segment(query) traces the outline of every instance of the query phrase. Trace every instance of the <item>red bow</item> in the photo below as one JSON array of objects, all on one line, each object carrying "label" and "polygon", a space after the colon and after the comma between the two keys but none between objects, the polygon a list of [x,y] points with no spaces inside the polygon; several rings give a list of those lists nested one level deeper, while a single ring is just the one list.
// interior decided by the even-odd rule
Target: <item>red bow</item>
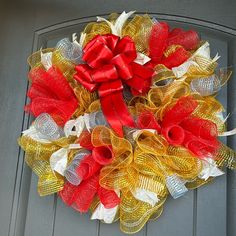
[{"label": "red bow", "polygon": [[84,50],[83,60],[88,64],[81,64],[76,66],[77,74],[73,77],[91,92],[98,90],[99,95],[103,112],[108,122],[113,129],[115,131],[121,136],[123,136],[122,126],[134,127],[135,125],[132,117],[124,101],[122,92],[123,90],[123,83],[127,84],[130,87],[133,94],[141,94],[147,92],[150,86],[153,70],[145,67],[134,62],[137,56],[134,42],[127,36],[121,39],[117,36],[110,34],[105,35],[98,35],[85,46]]},{"label": "red bow", "polygon": [[181,145],[185,147],[189,150],[194,154],[200,158],[209,157],[214,157],[219,147],[219,143],[217,139],[217,128],[215,124],[211,121],[196,117],[192,116],[192,114],[195,110],[199,104],[191,96],[180,98],[177,102],[171,109],[166,112],[160,126],[152,112],[145,112],[140,115],[138,119],[138,128],[155,129],[164,136],[170,145],[176,146]]}]

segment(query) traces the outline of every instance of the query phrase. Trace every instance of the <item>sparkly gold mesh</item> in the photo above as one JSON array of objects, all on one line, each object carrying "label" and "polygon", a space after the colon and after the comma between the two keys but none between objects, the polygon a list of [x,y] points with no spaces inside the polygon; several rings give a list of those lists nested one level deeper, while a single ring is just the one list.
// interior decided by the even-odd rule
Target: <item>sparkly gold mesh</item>
[{"label": "sparkly gold mesh", "polygon": [[125,194],[121,196],[122,202],[121,200],[120,209],[120,227],[123,232],[128,233],[135,233],[139,231],[145,224],[151,216],[155,216],[155,218],[158,218],[161,214],[163,205],[166,199],[167,198],[163,198],[153,207],[149,204],[138,200],[134,198],[131,192],[126,192]]},{"label": "sparkly gold mesh", "polygon": [[135,15],[133,19],[128,22],[125,26],[122,31],[122,36],[123,36],[127,35],[131,37],[135,43],[136,49],[138,51],[145,54],[148,54],[148,40],[151,30],[153,23],[151,19],[148,15],[144,14],[146,15]]},{"label": "sparkly gold mesh", "polygon": [[63,147],[67,147],[72,140],[64,138],[58,140],[51,143],[42,143],[34,140],[28,136],[23,136],[18,139],[18,143],[25,152],[25,161],[39,178],[38,183],[38,191],[41,196],[49,195],[55,193],[59,191],[63,188],[64,182],[64,178],[60,175],[52,171],[49,161],[50,156],[56,151]]},{"label": "sparkly gold mesh", "polygon": [[109,26],[106,22],[90,22],[85,28],[83,32],[84,33],[86,33],[86,35],[85,39],[83,43],[83,47],[85,45],[92,39],[97,35],[102,35],[106,34],[111,33],[111,30]]}]

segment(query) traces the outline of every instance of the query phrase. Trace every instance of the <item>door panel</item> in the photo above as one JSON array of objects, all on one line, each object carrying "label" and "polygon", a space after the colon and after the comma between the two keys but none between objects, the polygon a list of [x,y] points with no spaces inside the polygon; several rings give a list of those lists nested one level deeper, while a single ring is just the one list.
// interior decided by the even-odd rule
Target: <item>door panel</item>
[{"label": "door panel", "polygon": [[[8,10],[12,19],[7,21],[15,31],[9,31],[8,26],[3,24],[0,28],[6,37],[0,36],[1,42],[0,47],[2,54],[0,77],[1,81],[0,94],[1,101],[0,106],[2,113],[0,117],[1,126],[0,147],[2,151],[0,157],[1,162],[0,169],[0,187],[4,190],[0,191],[0,236],[48,236],[101,235],[105,236],[112,234],[113,236],[124,235],[120,232],[118,223],[107,225],[99,222],[89,220],[89,214],[83,215],[65,206],[57,196],[39,197],[37,190],[37,178],[24,163],[24,154],[16,145],[16,139],[22,130],[26,129],[31,122],[31,118],[22,111],[26,98],[26,93],[28,84],[26,78],[27,69],[26,62],[26,56],[42,47],[53,47],[61,38],[70,37],[73,32],[79,33],[87,23],[95,19],[95,17],[86,17],[88,15],[101,15],[104,11],[109,12],[112,7],[117,11],[121,11],[122,3],[107,2],[107,5],[92,7],[91,14],[87,10],[92,1],[84,2],[84,11],[80,9],[75,20],[71,20],[70,9],[75,16],[73,7],[77,9],[80,4],[68,5],[64,0],[64,5],[56,6],[52,15],[48,14],[53,5],[40,3],[25,10],[25,16],[22,5],[20,13],[15,9]],[[163,236],[178,235],[187,236],[201,236],[210,235],[219,236],[231,236],[236,235],[236,229],[235,225],[236,219],[236,172],[227,171],[225,175],[217,178],[212,183],[193,191],[189,191],[185,196],[176,200],[169,198],[165,204],[162,216],[156,221],[150,221],[137,235],[152,236],[156,235]],[[160,14],[152,14],[159,20],[167,20],[171,26],[179,26],[187,29],[194,28],[199,31],[202,37],[210,42],[213,56],[217,52],[221,55],[220,66],[235,65],[236,56],[235,37],[236,33],[233,29],[207,22],[185,17],[176,16],[172,15]],[[236,89],[235,78],[231,78],[229,84],[223,88],[218,96],[223,105],[227,108],[227,112],[235,111]],[[236,127],[236,118],[233,114],[228,120],[228,129]],[[236,147],[236,139],[233,137],[222,140],[232,147]],[[7,17],[7,11],[0,10],[0,19]],[[139,9],[146,4],[142,1],[136,1]],[[21,46],[19,48],[19,42],[14,35],[19,35]],[[41,14],[43,10],[36,10],[40,7],[45,9],[45,15]],[[148,12],[156,10],[157,6],[151,1],[155,6],[152,10],[150,7]],[[189,9],[184,16],[192,16]],[[136,5],[132,3],[128,8],[133,9]],[[55,21],[59,24],[46,27]],[[7,123],[10,117],[11,125],[2,125]],[[16,21],[15,15],[23,20]],[[38,26],[44,27],[38,31]],[[227,15],[227,11],[220,14]],[[9,9],[7,4],[4,9]],[[78,16],[86,16],[79,19]],[[25,28],[21,26],[25,23]],[[10,47],[10,51],[5,49]]]}]

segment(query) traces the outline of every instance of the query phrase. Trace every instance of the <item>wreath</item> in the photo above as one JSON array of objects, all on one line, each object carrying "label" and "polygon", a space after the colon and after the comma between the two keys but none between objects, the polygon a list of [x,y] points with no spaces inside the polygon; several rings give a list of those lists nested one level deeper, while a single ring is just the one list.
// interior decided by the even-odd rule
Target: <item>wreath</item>
[{"label": "wreath", "polygon": [[162,214],[164,202],[169,194],[175,199],[181,197],[190,189],[196,188],[211,181],[214,177],[222,175],[224,167],[236,169],[236,153],[220,141],[218,137],[236,134],[235,130],[226,131],[226,119],[223,115],[224,109],[221,103],[216,99],[216,95],[232,74],[227,68],[218,68],[218,55],[211,59],[209,42],[200,39],[199,35],[196,31],[170,27],[166,22],[160,22],[146,14],[129,18],[135,12],[124,12],[120,15],[113,13],[106,19],[97,16],[97,22],[92,22],[87,25],[77,41],[76,33],[72,35],[72,41],[68,38],[61,39],[54,48],[42,49],[32,54],[28,60],[30,65],[29,78],[31,85],[27,94],[31,102],[25,106],[25,111],[30,113],[36,118],[18,140],[19,144],[25,152],[25,161],[38,177],[38,191],[41,196],[57,193],[65,204],[82,213],[91,210],[91,219],[98,219],[106,223],[110,223],[120,220],[120,229],[126,233],[134,233],[140,230],[149,219],[156,219]]}]

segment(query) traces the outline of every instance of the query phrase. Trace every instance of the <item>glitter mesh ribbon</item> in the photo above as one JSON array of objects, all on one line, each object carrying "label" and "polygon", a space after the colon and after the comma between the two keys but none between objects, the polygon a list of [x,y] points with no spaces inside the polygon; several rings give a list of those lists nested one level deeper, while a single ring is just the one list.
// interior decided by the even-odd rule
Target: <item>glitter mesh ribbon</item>
[{"label": "glitter mesh ribbon", "polygon": [[58,192],[63,188],[64,182],[64,178],[60,175],[52,171],[49,160],[51,155],[62,147],[67,147],[72,141],[72,140],[64,138],[59,139],[50,143],[41,143],[34,140],[28,136],[23,136],[18,139],[18,143],[25,152],[25,161],[34,172],[39,177],[38,184],[38,191],[41,196],[49,195]]}]

